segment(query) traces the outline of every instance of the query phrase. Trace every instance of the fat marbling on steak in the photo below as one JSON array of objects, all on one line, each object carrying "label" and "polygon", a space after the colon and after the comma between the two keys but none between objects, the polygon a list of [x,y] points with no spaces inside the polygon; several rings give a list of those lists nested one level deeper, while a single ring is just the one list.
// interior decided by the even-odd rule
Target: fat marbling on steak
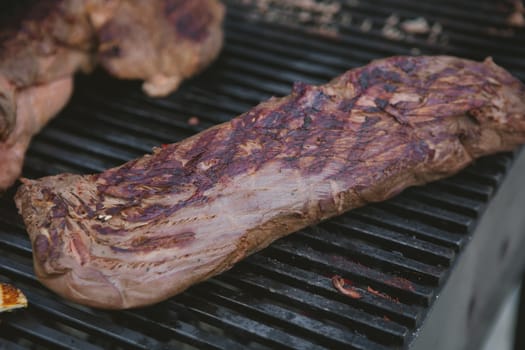
[{"label": "fat marbling on steak", "polygon": [[229,122],[216,126],[178,143],[155,149],[151,154],[96,175],[65,174],[34,180],[25,180],[16,196],[16,203],[28,229],[33,246],[35,271],[42,283],[62,296],[90,306],[115,309],[135,307],[155,303],[181,292],[191,285],[228,269],[244,257],[265,247],[278,238],[356,207],[390,198],[409,186],[418,185],[454,174],[477,158],[492,153],[511,150],[525,142],[525,86],[489,59],[482,63],[451,57],[394,57],[375,61],[364,67],[351,70],[322,87],[296,83],[290,96],[270,99]]},{"label": "fat marbling on steak", "polygon": [[144,80],[143,89],[150,96],[163,96],[177,89],[180,82],[202,70],[218,55],[223,39],[222,25],[224,6],[217,0],[24,0],[8,6],[0,3],[0,192],[10,186],[20,174],[26,150],[32,137],[66,104],[72,92],[73,74],[79,70],[90,71],[97,63],[118,78]]}]

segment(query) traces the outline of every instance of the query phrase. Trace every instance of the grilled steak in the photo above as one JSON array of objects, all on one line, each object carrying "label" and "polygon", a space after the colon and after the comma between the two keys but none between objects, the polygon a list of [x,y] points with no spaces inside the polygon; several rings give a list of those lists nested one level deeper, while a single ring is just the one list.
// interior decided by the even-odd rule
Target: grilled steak
[{"label": "grilled steak", "polygon": [[[127,0],[27,0],[10,11],[3,11],[0,19],[2,26],[0,33],[0,160],[4,166],[0,170],[0,190],[10,186],[19,175],[26,149],[32,136],[66,104],[71,92],[72,76],[78,70],[90,71],[97,62],[112,74],[120,78],[144,80],[143,90],[151,96],[162,96],[174,91],[182,80],[196,73],[210,63],[217,55],[222,44],[221,24],[225,8],[216,0],[161,0],[149,1]],[[46,105],[33,104],[35,113],[23,114],[27,111],[19,107],[29,95]],[[43,96],[52,98],[53,108],[48,108],[49,101]]]},{"label": "grilled steak", "polygon": [[229,122],[219,125],[178,143],[157,148],[151,154],[93,176],[65,174],[34,180],[23,180],[15,199],[32,241],[35,271],[41,282],[64,297],[89,306],[114,309],[135,307],[155,303],[182,291],[191,285],[228,269],[244,257],[265,247],[278,238],[356,207],[390,198],[409,186],[418,185],[453,174],[483,155],[512,149],[525,142],[525,86],[489,59],[482,63],[457,58],[442,57],[396,57],[375,61],[364,67],[352,70],[321,87],[297,83],[288,97],[270,99]]}]

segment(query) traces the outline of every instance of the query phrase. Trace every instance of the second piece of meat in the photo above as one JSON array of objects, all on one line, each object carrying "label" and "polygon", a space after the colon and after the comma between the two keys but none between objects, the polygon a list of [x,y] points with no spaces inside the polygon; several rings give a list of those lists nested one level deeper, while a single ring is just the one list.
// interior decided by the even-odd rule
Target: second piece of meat
[{"label": "second piece of meat", "polygon": [[[182,80],[195,74],[205,67],[217,56],[222,45],[223,35],[221,26],[224,14],[224,6],[217,0],[157,0],[147,1],[125,0],[27,0],[0,15],[0,128],[0,160],[5,162],[0,170],[0,191],[11,185],[20,174],[25,152],[32,136],[67,103],[71,90],[71,77],[78,70],[90,71],[96,64],[100,64],[118,78],[144,80],[143,89],[150,96],[163,96],[175,90]],[[36,97],[29,108],[20,109],[25,96]],[[49,101],[35,95],[40,92],[52,99],[53,108],[48,108]],[[36,113],[25,114],[30,109]],[[38,101],[46,104],[39,107]],[[68,84],[57,83],[68,80]]]}]

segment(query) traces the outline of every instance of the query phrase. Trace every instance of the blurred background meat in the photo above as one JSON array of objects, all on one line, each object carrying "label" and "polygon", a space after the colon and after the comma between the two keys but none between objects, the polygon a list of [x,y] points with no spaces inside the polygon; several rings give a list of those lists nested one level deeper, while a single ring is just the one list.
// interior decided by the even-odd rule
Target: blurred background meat
[{"label": "blurred background meat", "polygon": [[0,27],[0,159],[3,165],[0,171],[0,190],[7,188],[19,175],[25,151],[32,136],[54,115],[66,104],[71,92],[71,77],[77,71],[90,72],[98,63],[110,73],[119,78],[144,80],[143,91],[152,96],[164,96],[176,90],[182,80],[195,74],[205,67],[217,56],[222,44],[222,31],[221,26],[225,8],[216,0],[161,0],[147,1],[125,0],[48,0],[42,1],[26,0],[20,2],[16,7],[1,5]]}]

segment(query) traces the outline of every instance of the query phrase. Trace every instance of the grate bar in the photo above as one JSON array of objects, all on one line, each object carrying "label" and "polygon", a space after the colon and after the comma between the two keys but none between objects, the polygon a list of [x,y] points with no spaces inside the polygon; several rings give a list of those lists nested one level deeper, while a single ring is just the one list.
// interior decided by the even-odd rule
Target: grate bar
[{"label": "grate bar", "polygon": [[380,43],[364,39],[361,35],[357,36],[341,35],[335,39],[313,34],[305,39],[303,31],[295,27],[259,22],[256,28],[248,22],[242,20],[246,10],[230,8],[228,14],[233,19],[226,24],[226,28],[255,37],[264,37],[268,42],[276,41],[287,42],[293,47],[304,47],[305,51],[310,52],[316,51],[344,58],[354,58],[356,63],[360,65],[373,59],[378,58],[387,54],[408,54],[408,50],[396,46],[391,42],[387,42],[387,48]]},{"label": "grate bar", "polygon": [[363,241],[359,239],[342,237],[333,231],[325,229],[321,227],[311,227],[298,234],[291,238],[292,241],[301,240],[317,250],[321,250],[339,256],[347,256],[366,264],[370,266],[382,267],[384,271],[394,272],[417,276],[418,280],[423,283],[434,284],[439,284],[445,274],[444,269],[425,264],[409,258],[405,257],[400,253],[392,252],[381,248],[370,242]]},{"label": "grate bar", "polygon": [[[18,229],[14,229],[9,225],[5,228],[0,229],[0,244],[13,250],[22,252],[29,256],[31,255],[31,246],[30,242],[26,239],[21,238],[23,233],[12,234],[11,232],[22,231]],[[3,230],[8,230],[7,232]]]},{"label": "grate bar", "polygon": [[35,174],[37,178],[44,176],[52,172],[53,174],[66,173],[80,173],[81,171],[77,168],[59,163],[51,157],[43,156],[39,156],[32,152],[33,146],[31,146],[30,151],[31,153],[27,155],[25,159],[24,170],[28,171],[29,174],[24,174],[27,176],[30,174]]},{"label": "grate bar", "polygon": [[53,142],[54,143],[48,143],[43,138],[39,137],[33,141],[31,148],[33,154],[56,160],[71,167],[74,167],[84,173],[97,172],[101,172],[112,166],[113,163],[108,162],[102,159],[92,155],[86,154],[86,152],[76,152],[72,150],[61,147]]},{"label": "grate bar", "polygon": [[[144,136],[151,139],[156,140],[155,145],[157,146],[164,141],[175,139],[172,131],[171,133],[164,128],[160,127],[153,129],[153,124],[147,127],[142,123],[131,115],[127,114],[125,118],[121,118],[122,113],[110,115],[106,112],[101,112],[97,109],[90,114],[90,118],[95,121],[110,125],[119,129],[123,132],[128,132],[132,134],[136,137],[140,137]],[[85,113],[78,109],[77,105],[73,105],[72,109],[74,113]]]},{"label": "grate bar", "polygon": [[[120,118],[126,118],[130,117],[140,125],[153,121],[147,128],[142,128],[145,135],[152,136],[155,140],[158,136],[152,133],[153,130],[157,131],[164,128],[164,132],[161,135],[165,138],[180,139],[186,137],[190,133],[196,132],[181,117],[188,114],[176,109],[172,103],[170,110],[155,108],[155,109],[143,107],[145,103],[152,106],[156,103],[161,103],[162,100],[154,101],[144,96],[133,98],[128,98],[124,97],[118,100],[108,100],[92,92],[85,92],[82,97],[83,99],[79,102],[83,104],[96,104],[102,110],[111,112]],[[166,127],[171,127],[168,133]],[[119,128],[123,125],[118,124]],[[130,129],[135,132],[135,129]]]},{"label": "grate bar", "polygon": [[[230,47],[228,52],[233,57],[226,62],[235,67],[250,68],[261,75],[266,78],[272,78],[283,82],[284,87],[289,90],[291,83],[303,79],[305,75],[312,78],[312,82],[316,83],[320,83],[328,77],[333,77],[341,73],[339,69],[334,69],[332,64],[321,61],[317,58],[313,62],[308,55],[300,57],[290,57],[288,52],[286,57],[280,57],[279,51],[285,49],[284,45],[278,45],[274,43],[271,51],[265,47],[256,47],[252,49],[244,46],[234,46]],[[276,70],[277,75],[269,75],[257,66],[264,66]],[[282,86],[277,86],[277,90],[271,88],[267,91],[279,91]],[[250,64],[250,62],[257,62],[257,65]],[[348,69],[348,62],[346,67],[342,69]]]},{"label": "grate bar", "polygon": [[342,216],[324,224],[332,230],[336,230],[352,237],[364,239],[372,239],[382,245],[393,250],[401,251],[404,255],[422,258],[428,262],[440,265],[449,265],[455,256],[454,250],[450,248],[441,246],[421,239],[416,238],[411,235],[397,232],[391,229],[387,229],[373,225],[354,219],[346,219],[350,216]]},{"label": "grate bar", "polygon": [[[386,47],[390,55],[395,54],[399,55],[404,54],[408,54],[411,48],[415,46],[426,49],[427,53],[434,54],[442,53],[445,49],[449,52],[462,56],[470,56],[477,55],[477,59],[481,59],[485,58],[487,50],[487,45],[492,46],[493,40],[482,40],[471,34],[479,34],[480,28],[476,27],[471,28],[470,36],[462,36],[460,27],[457,32],[451,32],[453,41],[446,46],[428,43],[424,40],[414,37],[410,42],[400,41],[393,41],[383,37],[379,29],[372,29],[370,32],[364,33],[358,28],[345,26],[341,31],[342,35],[339,35],[337,39],[341,42],[351,41],[351,47],[355,50],[364,47],[366,51],[378,50],[379,52],[384,51]],[[387,17],[394,13],[400,13],[399,8],[385,8],[389,6],[383,4],[374,6],[365,14],[360,12],[365,4],[361,4],[357,7],[353,7],[349,10],[353,18],[357,18],[361,21],[366,19],[373,20],[375,27],[382,27]],[[520,61],[513,58],[512,54],[508,55],[496,56],[498,62],[504,66],[521,67],[519,72],[514,68],[514,73],[520,76],[525,76],[525,69]],[[448,18],[434,17],[430,12],[427,17],[435,21],[439,21],[444,24],[447,30],[449,25],[455,26]],[[242,5],[240,9],[230,9],[229,14],[241,17],[246,10]],[[408,13],[404,12],[406,17],[413,18],[421,15],[421,13],[415,12]],[[495,52],[500,52],[502,48],[499,45],[504,46],[504,42],[498,42],[498,45],[494,47]],[[515,45],[511,45],[507,51],[515,53],[516,49]],[[463,27],[468,27],[468,21],[462,21]],[[360,40],[368,36],[371,40]],[[377,46],[378,41],[382,43],[382,47]],[[378,57],[369,57],[366,61]],[[289,28],[289,26],[283,26],[283,28]],[[378,17],[378,13],[383,15]],[[459,45],[454,46],[455,42]]]},{"label": "grate bar", "polygon": [[140,153],[150,152],[153,147],[159,144],[153,139],[148,140],[143,137],[136,137],[128,133],[119,132],[119,128],[106,125],[97,128],[98,132],[97,134],[93,134],[88,127],[90,123],[89,120],[79,118],[78,120],[72,120],[65,118],[56,121],[54,125],[63,130],[61,131],[73,134],[74,132],[87,138],[98,140],[107,144],[115,145],[114,147],[128,151],[131,157],[135,157]]},{"label": "grate bar", "polygon": [[[386,317],[407,327],[415,325],[421,315],[421,311],[418,307],[403,305],[393,297],[383,294],[372,293],[366,288],[361,288],[361,292],[362,298],[356,301],[340,294],[333,286],[330,278],[316,273],[309,270],[302,269],[290,264],[286,264],[281,261],[266,256],[266,254],[261,254],[249,258],[246,263],[252,271],[257,271],[264,275],[284,282],[297,288],[301,288],[317,295],[346,304],[352,305],[380,317]],[[319,304],[316,308],[323,308]]]},{"label": "grate bar", "polygon": [[112,162],[122,162],[131,159],[135,156],[135,152],[127,152],[121,148],[117,148],[108,143],[102,143],[88,136],[83,136],[73,133],[68,130],[61,130],[59,127],[51,129],[51,128],[43,130],[39,139],[49,144],[60,146],[65,146],[76,153],[88,152],[93,154],[94,156],[107,158]]},{"label": "grate bar", "polygon": [[276,349],[302,348],[315,349],[320,349],[325,347],[318,345],[279,329],[265,324],[225,308],[205,299],[192,295],[184,294],[179,296],[178,300],[183,302],[186,307],[204,320],[221,328],[225,328],[252,338],[258,342]]},{"label": "grate bar", "polygon": [[247,314],[256,319],[265,319],[272,323],[279,325],[291,332],[297,332],[299,336],[313,339],[324,346],[331,347],[339,347],[343,346],[347,348],[354,346],[359,339],[354,335],[350,334],[343,328],[339,328],[334,325],[330,325],[314,319],[304,312],[292,311],[275,303],[273,300],[268,301],[263,297],[256,297],[239,292],[235,292],[225,288],[213,280],[193,289],[193,292],[197,293],[207,300],[214,300],[218,303]]},{"label": "grate bar", "polygon": [[23,289],[29,300],[39,300],[39,303],[32,303],[32,308],[37,309],[58,320],[69,325],[90,333],[109,338],[113,341],[129,347],[140,349],[153,349],[160,348],[159,342],[140,333],[117,325],[111,321],[110,317],[100,317],[105,313],[101,313],[96,316],[90,313],[84,312],[65,305],[64,303],[55,301],[48,297],[44,298],[32,288],[27,287]]},{"label": "grate bar", "polygon": [[72,336],[67,335],[52,328],[47,327],[36,321],[26,314],[22,316],[19,314],[14,317],[10,317],[7,326],[8,327],[21,333],[28,337],[36,340],[40,344],[44,343],[56,349],[66,349],[75,350],[79,349],[92,350],[98,350],[102,348],[80,340]]},{"label": "grate bar", "polygon": [[[317,251],[306,245],[301,243],[284,241],[279,241],[267,249],[271,252],[278,253],[279,257],[286,262],[292,260],[298,263],[302,262],[306,266],[324,271],[331,276],[337,274],[343,275],[353,281],[357,281],[375,288],[379,285],[386,291],[395,293],[402,300],[408,303],[417,303],[421,305],[428,305],[433,295],[432,289],[428,287],[401,278],[369,267],[339,255],[329,254]],[[404,284],[396,283],[402,279]]]},{"label": "grate bar", "polygon": [[357,332],[361,332],[366,333],[369,338],[375,342],[387,344],[393,342],[398,344],[402,343],[408,332],[407,328],[393,322],[388,321],[383,318],[365,313],[357,308],[334,300],[330,300],[323,297],[283,283],[267,277],[254,274],[252,271],[247,271],[243,269],[238,269],[238,275],[232,277],[231,274],[225,274],[220,279],[239,287],[248,288],[257,294],[262,293],[266,298],[272,297],[280,300],[285,305],[291,305],[306,311],[310,310],[320,317],[326,318],[342,325],[350,326]]},{"label": "grate bar", "polygon": [[448,208],[450,210],[469,217],[477,217],[484,206],[484,202],[463,197],[450,193],[444,191],[437,188],[431,184],[423,188],[412,188],[405,191],[406,197],[421,201],[430,205],[433,204]]},{"label": "grate bar", "polygon": [[[2,345],[2,350],[24,350],[27,349],[23,347],[12,342],[8,340],[2,339],[0,344]],[[6,337],[7,334],[12,335],[12,332],[8,332],[7,327],[5,328],[0,330],[0,337]]]},{"label": "grate bar", "polygon": [[476,199],[483,200],[487,200],[493,195],[494,191],[493,187],[485,185],[474,184],[470,181],[464,179],[458,176],[438,181],[433,185],[462,195],[469,196]]},{"label": "grate bar", "polygon": [[[396,0],[394,5],[391,1],[377,0],[370,2],[363,2],[359,6],[352,9],[354,13],[361,10],[365,12],[365,15],[376,16],[379,14],[385,18],[394,13],[400,15],[404,18],[415,18],[422,15],[431,22],[439,21],[443,26],[446,32],[451,34],[453,39],[464,44],[469,44],[478,49],[483,49],[483,45],[489,45],[484,47],[497,52],[512,52],[522,56],[525,52],[521,48],[506,45],[508,44],[512,45],[512,41],[503,40],[496,42],[486,34],[483,36],[474,34],[487,33],[488,26],[505,27],[509,26],[505,23],[506,17],[495,18],[494,15],[480,18],[476,18],[475,12],[470,12],[469,16],[462,15],[459,21],[454,19],[454,14],[458,10],[450,11],[444,11],[448,14],[443,13],[443,6],[427,2],[414,4],[412,1],[408,7],[406,1]],[[470,34],[467,36],[462,34],[464,33]]]},{"label": "grate bar", "polygon": [[406,215],[413,215],[422,217],[426,221],[431,223],[437,227],[453,232],[462,233],[467,233],[473,224],[474,220],[470,217],[441,208],[413,200],[406,197],[397,197],[387,202],[378,205],[382,207],[388,208],[394,211],[400,212]]},{"label": "grate bar", "polygon": [[[136,323],[136,327],[141,327],[141,329],[148,330],[162,338],[169,339],[172,344],[175,338],[181,342],[186,342],[193,346],[204,349],[214,349],[218,350],[223,349],[227,350],[234,349],[241,349],[245,346],[230,339],[224,339],[218,335],[208,333],[203,331],[197,326],[184,321],[180,320],[178,314],[167,310],[159,311],[157,308],[155,313],[149,312],[145,312],[142,310],[129,312],[125,312],[124,316],[128,322]],[[158,315],[162,315],[164,320],[160,320]]]},{"label": "grate bar", "polygon": [[[158,342],[139,333],[119,326],[113,322],[101,312],[97,315],[81,311],[68,306],[62,301],[58,302],[53,299],[61,299],[57,296],[52,295],[48,292],[40,291],[35,287],[21,283],[17,283],[19,287],[23,290],[27,297],[32,310],[37,310],[46,314],[46,320],[50,317],[63,323],[78,328],[83,331],[86,331],[110,338],[114,341],[138,349],[154,349],[158,347]],[[32,271],[31,264],[20,262],[21,259],[15,259],[13,255],[9,257],[0,256],[0,269],[6,273],[23,277],[27,280],[37,284],[37,280]]]}]

